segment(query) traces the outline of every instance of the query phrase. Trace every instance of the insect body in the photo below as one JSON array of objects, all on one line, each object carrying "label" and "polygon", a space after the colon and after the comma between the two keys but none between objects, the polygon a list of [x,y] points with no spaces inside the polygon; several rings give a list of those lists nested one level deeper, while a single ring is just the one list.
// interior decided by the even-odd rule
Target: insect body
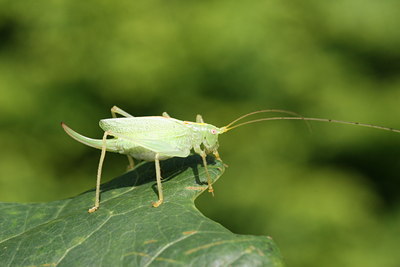
[{"label": "insect body", "polygon": [[[71,129],[62,122],[62,126],[67,133],[76,140],[82,143],[95,148],[101,149],[101,153],[97,176],[95,205],[89,209],[89,214],[95,211],[99,208],[100,202],[100,187],[102,167],[106,151],[115,152],[127,155],[132,168],[133,166],[133,158],[140,160],[151,161],[155,161],[156,177],[158,192],[158,201],[154,202],[152,206],[157,207],[163,203],[163,195],[161,181],[161,173],[159,161],[174,157],[187,157],[193,151],[201,156],[205,169],[208,181],[208,191],[213,192],[210,175],[207,168],[206,155],[212,153],[219,161],[218,146],[218,137],[219,135],[237,127],[256,122],[274,120],[294,120],[315,121],[330,122],[355,125],[396,132],[400,133],[400,130],[375,125],[344,121],[315,118],[306,118],[296,113],[288,111],[275,109],[263,110],[249,113],[242,116],[225,126],[220,128],[204,122],[201,116],[197,115],[196,122],[183,121],[172,118],[166,113],[161,116],[135,117],[115,106],[111,110],[113,118],[101,120],[99,124],[104,131],[103,139],[92,139],[81,135]],[[252,115],[267,112],[284,113],[292,116],[280,117],[270,117],[252,120],[236,124],[240,120]],[[117,118],[116,114],[124,116],[123,118]],[[107,139],[108,136],[112,136],[112,139]]]},{"label": "insect body", "polygon": [[[153,207],[158,207],[163,201],[163,195],[161,183],[161,173],[159,161],[174,157],[188,157],[192,149],[193,151],[201,156],[206,170],[208,181],[208,188],[209,192],[213,192],[211,181],[207,168],[206,155],[212,152],[219,160],[218,150],[218,134],[222,133],[223,129],[204,123],[199,114],[196,122],[183,121],[172,118],[165,113],[161,116],[137,117],[132,116],[117,107],[111,109],[114,118],[101,120],[99,124],[104,131],[103,139],[98,140],[85,137],[75,132],[63,123],[62,126],[67,133],[76,140],[85,144],[102,150],[98,171],[96,189],[96,195],[95,206],[88,210],[90,213],[95,211],[99,208],[100,200],[100,183],[102,166],[106,151],[115,152],[127,155],[131,163],[133,162],[130,157],[140,160],[151,161],[155,161],[156,172],[156,176],[159,198],[157,202],[153,203]],[[124,118],[115,118],[117,113],[126,117]],[[113,139],[107,139],[107,136],[113,136]]]}]

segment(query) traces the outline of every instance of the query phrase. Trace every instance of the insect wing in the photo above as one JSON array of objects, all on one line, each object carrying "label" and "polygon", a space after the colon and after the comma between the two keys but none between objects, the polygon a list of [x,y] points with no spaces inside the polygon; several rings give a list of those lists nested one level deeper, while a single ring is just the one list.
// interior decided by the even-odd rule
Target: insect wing
[{"label": "insect wing", "polygon": [[184,125],[181,121],[174,119],[162,117],[136,117],[132,118],[122,118],[101,120],[100,125],[102,129],[108,132],[115,137],[123,139],[153,151],[164,155],[173,156],[185,157],[189,155],[191,147],[190,138],[190,129]]},{"label": "insect wing", "polygon": [[137,145],[158,153],[168,156],[185,157],[187,157],[190,153],[190,148],[184,147],[180,147],[173,144],[164,140],[141,139],[135,139],[119,134],[115,134],[111,132],[112,135],[124,140],[131,142]]}]

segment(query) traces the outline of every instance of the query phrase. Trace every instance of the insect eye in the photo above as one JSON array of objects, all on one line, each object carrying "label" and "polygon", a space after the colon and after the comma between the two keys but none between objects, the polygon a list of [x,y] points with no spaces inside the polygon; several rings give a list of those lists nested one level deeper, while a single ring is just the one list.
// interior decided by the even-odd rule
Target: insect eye
[{"label": "insect eye", "polygon": [[215,129],[211,129],[211,133],[214,134],[218,133],[217,132]]}]

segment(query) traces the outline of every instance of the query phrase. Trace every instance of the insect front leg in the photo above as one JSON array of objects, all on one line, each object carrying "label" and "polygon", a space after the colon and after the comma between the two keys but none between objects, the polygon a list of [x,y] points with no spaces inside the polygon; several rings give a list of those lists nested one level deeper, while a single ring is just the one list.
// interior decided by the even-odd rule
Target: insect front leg
[{"label": "insect front leg", "polygon": [[221,159],[219,154],[218,151],[214,151],[213,153],[217,160],[222,161],[222,159]]},{"label": "insect front leg", "polygon": [[106,140],[109,133],[106,131],[103,136],[102,142],[103,141],[101,152],[100,160],[99,162],[97,175],[96,188],[95,201],[95,205],[87,211],[90,213],[92,213],[94,212],[99,208],[100,200],[100,192],[101,176],[103,163],[105,158],[106,150]]},{"label": "insect front leg", "polygon": [[199,146],[195,147],[194,146],[194,151],[201,156],[205,170],[207,177],[208,188],[208,192],[212,193],[213,197],[214,195],[214,190],[212,186],[212,183],[211,178],[209,173],[206,159],[207,155]]},{"label": "insect front leg", "polygon": [[156,178],[157,182],[158,198],[159,198],[158,201],[153,203],[153,207],[157,207],[161,205],[163,202],[163,194],[161,180],[161,171],[159,159],[159,155],[157,152],[155,156],[155,160]]},{"label": "insect front leg", "polygon": [[133,116],[116,106],[113,106],[111,109],[111,113],[113,118],[114,118],[118,117],[115,115],[118,114],[125,117],[135,117]]},{"label": "insect front leg", "polygon": [[197,114],[196,118],[196,122],[199,123],[204,123],[204,121],[201,115],[199,114]]},{"label": "insect front leg", "polygon": [[214,151],[213,153],[216,159],[222,162],[225,167],[229,167],[227,164],[223,163],[223,162],[218,152],[219,151]]}]

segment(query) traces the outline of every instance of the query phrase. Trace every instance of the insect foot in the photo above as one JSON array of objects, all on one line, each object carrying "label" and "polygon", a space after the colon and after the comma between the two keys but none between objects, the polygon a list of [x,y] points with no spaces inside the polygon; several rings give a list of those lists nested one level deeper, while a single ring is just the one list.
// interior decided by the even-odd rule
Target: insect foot
[{"label": "insect foot", "polygon": [[90,208],[88,211],[88,213],[93,213],[98,210],[99,207],[93,206],[95,207]]},{"label": "insect foot", "polygon": [[208,192],[212,194],[213,198],[214,196],[214,190],[212,186],[210,185],[208,189]]},{"label": "insect foot", "polygon": [[211,184],[209,184],[208,188],[208,192],[209,192],[213,194],[214,192],[214,190]]},{"label": "insect foot", "polygon": [[160,206],[163,202],[163,200],[159,200],[157,201],[152,203],[152,206],[156,208]]}]

